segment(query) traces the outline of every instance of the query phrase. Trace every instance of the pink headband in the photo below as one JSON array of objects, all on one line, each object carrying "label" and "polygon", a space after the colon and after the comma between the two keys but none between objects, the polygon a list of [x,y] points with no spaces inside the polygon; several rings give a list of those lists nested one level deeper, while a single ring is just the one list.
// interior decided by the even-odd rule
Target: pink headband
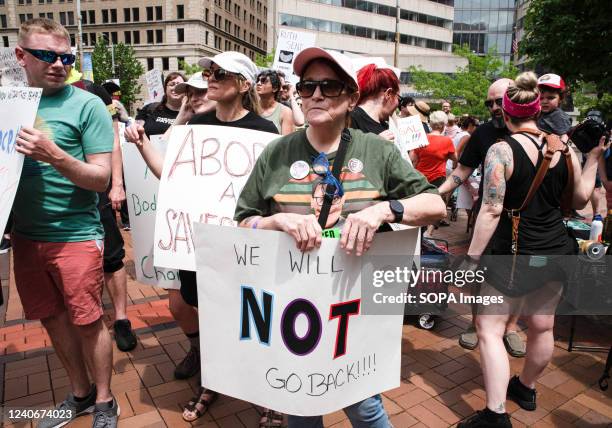
[{"label": "pink headband", "polygon": [[508,114],[513,117],[519,118],[523,118],[535,115],[539,113],[541,109],[540,102],[540,98],[539,93],[536,99],[531,102],[527,104],[523,104],[515,103],[509,98],[506,91],[503,98],[502,105],[503,110]]}]

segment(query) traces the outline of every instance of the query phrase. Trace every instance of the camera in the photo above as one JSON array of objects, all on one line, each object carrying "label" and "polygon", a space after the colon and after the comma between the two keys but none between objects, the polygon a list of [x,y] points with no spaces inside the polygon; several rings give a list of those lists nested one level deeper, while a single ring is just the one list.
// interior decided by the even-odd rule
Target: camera
[{"label": "camera", "polygon": [[599,144],[600,139],[604,134],[608,140],[609,139],[612,126],[612,121],[608,121],[607,126],[602,113],[597,110],[590,110],[587,114],[584,120],[571,130],[569,134],[570,139],[582,153],[588,153]]}]

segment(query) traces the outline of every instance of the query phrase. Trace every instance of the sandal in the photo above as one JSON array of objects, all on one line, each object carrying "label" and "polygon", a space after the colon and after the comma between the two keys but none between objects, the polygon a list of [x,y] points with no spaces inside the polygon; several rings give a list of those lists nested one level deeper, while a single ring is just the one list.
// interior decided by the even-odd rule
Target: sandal
[{"label": "sandal", "polygon": [[219,395],[217,392],[201,387],[200,387],[197,395],[189,401],[189,403],[184,406],[184,410],[182,416],[185,421],[192,422],[204,415],[212,404],[216,401]]},{"label": "sandal", "polygon": [[283,421],[283,414],[279,412],[269,409],[264,408],[259,424],[259,428],[281,428]]}]

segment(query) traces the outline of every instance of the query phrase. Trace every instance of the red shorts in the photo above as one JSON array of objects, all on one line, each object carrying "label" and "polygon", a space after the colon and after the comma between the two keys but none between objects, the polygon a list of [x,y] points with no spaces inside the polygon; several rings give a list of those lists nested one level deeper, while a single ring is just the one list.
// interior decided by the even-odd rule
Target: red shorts
[{"label": "red shorts", "polygon": [[98,320],[103,315],[102,302],[102,290],[104,282],[103,265],[103,240],[94,240],[79,242],[49,242],[35,241],[13,234],[11,241],[13,250],[15,282],[22,302],[26,319],[43,319],[67,311],[72,323],[76,325],[86,325]]}]

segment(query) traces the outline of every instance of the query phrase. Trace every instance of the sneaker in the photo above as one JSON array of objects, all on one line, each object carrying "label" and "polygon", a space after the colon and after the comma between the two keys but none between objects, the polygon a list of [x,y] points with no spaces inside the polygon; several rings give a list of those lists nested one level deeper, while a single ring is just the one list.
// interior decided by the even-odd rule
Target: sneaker
[{"label": "sneaker", "polygon": [[93,418],[92,428],[117,428],[117,421],[120,414],[120,408],[116,399],[113,399],[109,408],[108,403],[103,403],[95,404],[95,409],[94,413]]},{"label": "sneaker", "polygon": [[131,327],[131,322],[127,319],[121,319],[114,322],[113,328],[115,335],[115,339],[117,346],[120,351],[126,352],[131,350],[135,348],[137,344],[137,340],[135,335]]},{"label": "sneaker", "polygon": [[507,394],[507,398],[510,399],[520,406],[523,409],[529,411],[536,411],[536,390],[528,387],[523,384],[520,381],[519,377],[515,375],[510,380],[508,387]]},{"label": "sneaker", "polygon": [[8,252],[11,248],[11,240],[4,237],[3,236],[0,242],[0,254],[3,254],[8,253]]},{"label": "sneaker", "polygon": [[503,335],[503,341],[507,351],[510,355],[514,357],[519,358],[525,357],[526,353],[526,345],[524,341],[521,337],[517,332],[509,332]]},{"label": "sneaker", "polygon": [[174,375],[176,379],[187,379],[193,376],[199,372],[200,368],[200,353],[198,348],[192,346],[191,348],[183,360],[175,367]]},{"label": "sneaker", "polygon": [[507,413],[499,414],[492,411],[487,408],[483,410],[477,411],[477,413],[458,424],[456,428],[512,428],[512,424],[509,416]]},{"label": "sneaker", "polygon": [[464,348],[470,350],[475,349],[478,345],[478,337],[474,326],[469,326],[460,336],[459,341],[459,345]]},{"label": "sneaker", "polygon": [[[37,426],[39,428],[56,428],[64,426],[74,419],[83,415],[93,413],[95,406],[96,394],[97,394],[95,385],[92,385],[91,391],[87,397],[81,401],[76,401],[74,396],[71,392],[65,400],[56,407],[56,412],[50,412],[51,415],[40,420]],[[54,417],[52,416],[65,416],[63,417]]]}]

